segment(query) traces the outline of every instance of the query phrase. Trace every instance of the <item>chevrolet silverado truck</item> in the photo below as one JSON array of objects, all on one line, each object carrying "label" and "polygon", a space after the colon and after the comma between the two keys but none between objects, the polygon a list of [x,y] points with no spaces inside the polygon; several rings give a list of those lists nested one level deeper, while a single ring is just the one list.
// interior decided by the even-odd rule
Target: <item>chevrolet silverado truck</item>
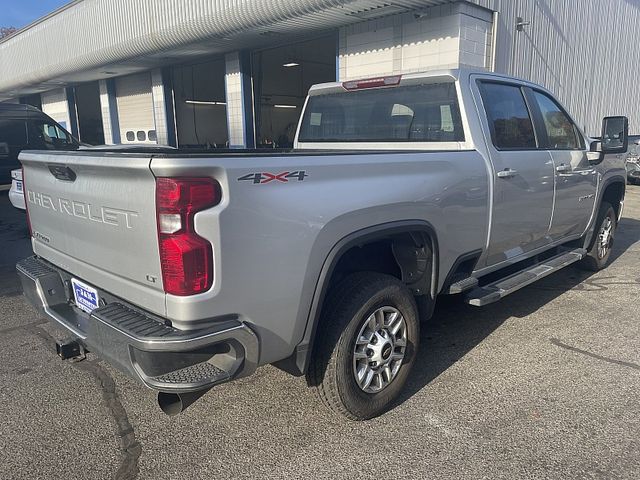
[{"label": "chevrolet silverado truck", "polygon": [[605,117],[601,142],[592,142],[548,90],[526,81],[486,72],[449,70],[316,85],[310,89],[291,151],[225,150],[203,153],[140,148],[67,152],[26,151],[20,155],[34,255],[16,264],[25,295],[39,311],[67,334],[56,346],[61,358],[81,357],[89,350],[158,393],[158,404],[168,414],[178,413],[212,387],[253,373],[260,365],[273,364],[292,374],[303,376],[330,409],[356,421],[374,417],[389,408],[402,390],[418,354],[421,322],[429,319],[438,296],[457,294],[466,302],[481,308],[576,261],[593,271],[605,267],[623,208],[628,127],[626,117]]}]

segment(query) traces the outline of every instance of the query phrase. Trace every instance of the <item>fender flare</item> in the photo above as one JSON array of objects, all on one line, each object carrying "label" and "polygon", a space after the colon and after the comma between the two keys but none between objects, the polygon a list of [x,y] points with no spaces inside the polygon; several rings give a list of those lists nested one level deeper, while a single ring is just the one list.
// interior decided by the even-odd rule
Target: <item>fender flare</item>
[{"label": "fender flare", "polygon": [[302,340],[295,348],[292,356],[275,363],[274,365],[289,373],[298,376],[305,374],[311,357],[322,308],[334,270],[342,255],[352,247],[380,239],[390,235],[408,232],[423,232],[431,242],[430,247],[432,251],[432,268],[431,295],[434,299],[438,293],[439,251],[437,234],[432,224],[424,220],[404,220],[385,223],[365,228],[352,233],[341,239],[331,248],[324,261],[319,275],[316,281],[314,292],[310,304],[305,308],[301,309],[303,314],[299,316],[297,320],[305,323],[305,328]]},{"label": "fender flare", "polygon": [[626,178],[620,175],[614,175],[614,176],[607,178],[602,184],[599,190],[594,207],[592,218],[585,235],[584,236],[584,244],[585,248],[590,245],[595,231],[597,215],[604,196],[605,191],[613,184],[620,183],[623,189],[623,201],[626,188]]}]

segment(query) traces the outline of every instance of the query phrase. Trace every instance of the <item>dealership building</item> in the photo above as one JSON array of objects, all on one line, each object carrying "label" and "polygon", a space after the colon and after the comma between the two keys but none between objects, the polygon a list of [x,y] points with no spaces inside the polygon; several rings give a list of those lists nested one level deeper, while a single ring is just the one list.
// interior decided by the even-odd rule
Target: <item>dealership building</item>
[{"label": "dealership building", "polygon": [[312,84],[436,69],[479,68],[514,75],[543,85],[555,93],[588,134],[597,134],[603,115],[628,115],[632,132],[640,132],[640,44],[637,27],[640,23],[640,0],[468,0],[76,0],[0,41],[0,101],[35,104],[87,144],[156,143],[192,148],[290,146],[307,90]]}]

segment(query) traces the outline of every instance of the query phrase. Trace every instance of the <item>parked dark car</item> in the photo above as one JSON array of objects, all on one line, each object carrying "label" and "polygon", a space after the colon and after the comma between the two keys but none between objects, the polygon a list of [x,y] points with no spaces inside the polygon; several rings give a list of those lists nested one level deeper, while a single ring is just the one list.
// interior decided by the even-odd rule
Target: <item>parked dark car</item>
[{"label": "parked dark car", "polygon": [[18,157],[21,150],[77,150],[80,144],[73,136],[54,120],[35,107],[29,105],[0,103],[0,185],[11,184],[11,171],[21,166]]},{"label": "parked dark car", "polygon": [[634,184],[640,184],[640,135],[629,135],[629,143],[626,161],[627,178],[629,183]]}]

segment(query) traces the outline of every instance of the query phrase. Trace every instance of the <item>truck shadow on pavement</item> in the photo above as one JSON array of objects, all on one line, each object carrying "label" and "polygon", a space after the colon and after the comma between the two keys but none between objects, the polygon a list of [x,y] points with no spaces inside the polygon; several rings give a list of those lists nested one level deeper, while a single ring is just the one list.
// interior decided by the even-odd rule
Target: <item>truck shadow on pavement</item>
[{"label": "truck shadow on pavement", "polygon": [[[569,290],[593,291],[606,290],[609,285],[640,285],[640,271],[632,278],[621,279],[607,273],[606,269],[599,273],[582,270],[576,266],[569,266],[493,304],[481,308],[468,305],[463,302],[461,295],[443,296],[438,299],[433,317],[427,322],[421,324],[421,343],[418,355],[405,389],[393,407],[398,406],[426,387],[433,380],[457,362],[509,319],[523,319]],[[631,246],[640,241],[640,221],[628,218],[623,218],[618,229],[610,259],[609,266],[617,261]]]}]

